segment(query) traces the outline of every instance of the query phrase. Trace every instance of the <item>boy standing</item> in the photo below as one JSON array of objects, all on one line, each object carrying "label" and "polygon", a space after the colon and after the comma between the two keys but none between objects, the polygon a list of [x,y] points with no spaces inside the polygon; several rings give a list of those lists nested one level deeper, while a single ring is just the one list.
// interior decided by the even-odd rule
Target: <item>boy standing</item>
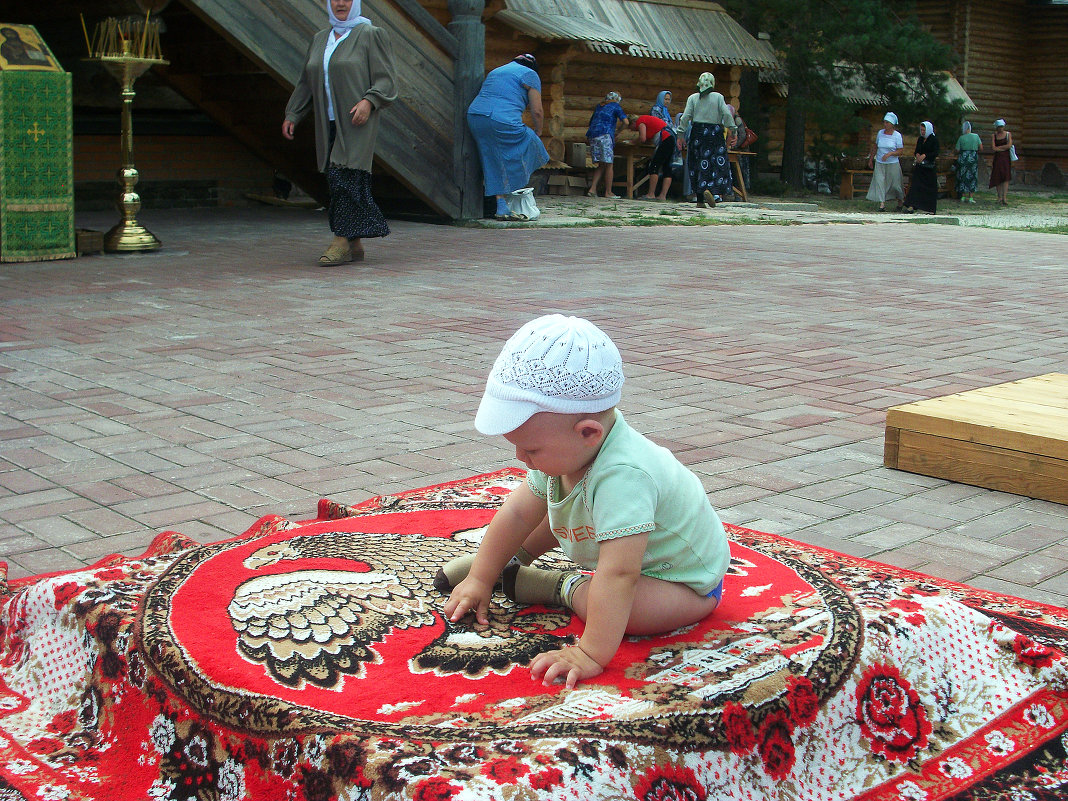
[{"label": "boy standing", "polygon": [[586,136],[592,161],[596,164],[587,196],[597,197],[598,182],[604,177],[604,197],[611,199],[620,199],[613,191],[614,171],[614,146],[617,128],[620,122],[627,124],[628,118],[621,106],[621,97],[618,92],[611,91],[607,94],[604,100],[600,102],[591,115]]},{"label": "boy standing", "polygon": [[[477,554],[452,560],[439,573],[435,583],[440,590],[453,589],[443,611],[454,622],[470,611],[485,625],[490,594],[503,570],[504,593],[517,602],[565,605],[586,622],[579,644],[538,655],[531,663],[531,674],[548,685],[562,679],[568,688],[603,672],[626,634],[641,635],[667,632],[701,620],[718,606],[730,555],[725,532],[698,479],[669,452],[633,430],[616,409],[624,379],[620,354],[610,339],[589,321],[554,313],[527,323],[507,341],[491,372],[474,424],[483,435],[503,434],[529,470],[526,481],[510,495],[490,523]],[[542,570],[529,567],[531,561],[556,547],[593,575],[576,571]]]}]

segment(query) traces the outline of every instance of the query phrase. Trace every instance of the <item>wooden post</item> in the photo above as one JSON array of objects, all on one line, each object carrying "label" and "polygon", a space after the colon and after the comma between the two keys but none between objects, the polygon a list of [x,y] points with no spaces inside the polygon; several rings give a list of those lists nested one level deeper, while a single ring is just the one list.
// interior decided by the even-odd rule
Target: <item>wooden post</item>
[{"label": "wooden post", "polygon": [[542,82],[542,96],[545,123],[542,133],[542,139],[552,160],[562,162],[565,158],[565,142],[563,138],[566,91],[565,89],[567,64],[575,53],[574,45],[551,43],[538,48],[539,75]]},{"label": "wooden post", "polygon": [[460,192],[460,218],[465,219],[477,219],[483,216],[483,184],[480,163],[474,139],[467,125],[466,110],[478,92],[485,77],[485,27],[481,17],[485,4],[484,0],[447,0],[452,20],[447,26],[458,42],[458,55],[454,70],[453,110],[454,116],[453,175]]}]

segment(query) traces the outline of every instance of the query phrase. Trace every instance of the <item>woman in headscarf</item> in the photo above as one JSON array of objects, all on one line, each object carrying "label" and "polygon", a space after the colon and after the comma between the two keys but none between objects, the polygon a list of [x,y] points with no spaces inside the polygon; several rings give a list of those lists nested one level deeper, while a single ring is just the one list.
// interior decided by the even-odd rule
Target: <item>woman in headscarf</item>
[{"label": "woman in headscarf", "polygon": [[714,206],[717,200],[731,191],[732,183],[725,134],[729,132],[733,136],[735,123],[722,94],[714,91],[715,79],[712,73],[706,72],[701,74],[697,82],[697,91],[688,97],[679,127],[680,132],[689,130],[688,143],[683,135],[679,136],[680,142],[688,148],[687,165],[690,175],[691,189],[697,197],[697,207]]},{"label": "woman in headscarf", "polygon": [[926,120],[921,125],[914,152],[914,161],[909,189],[904,201],[904,211],[909,214],[918,209],[933,215],[936,211],[938,189],[937,185],[936,162],[939,152],[939,144],[931,122]]},{"label": "woman in headscarf", "polygon": [[900,132],[895,129],[899,119],[894,112],[887,112],[883,119],[883,127],[874,138],[869,151],[868,164],[873,170],[873,176],[866,199],[879,203],[879,211],[886,211],[885,204],[888,199],[895,199],[901,202],[904,197],[902,175],[899,158],[904,152],[903,140]]},{"label": "woman in headscarf", "polygon": [[672,93],[666,90],[659,92],[655,101],[650,110],[649,114],[654,117],[663,120],[666,124],[665,130],[674,136],[675,130],[674,121],[669,108],[672,98]]},{"label": "woman in headscarf", "polygon": [[972,127],[970,121],[963,121],[962,126],[962,132],[955,145],[957,155],[956,168],[956,188],[962,202],[975,203],[974,194],[977,189],[978,173],[978,156],[982,145],[981,138],[976,134],[972,133]]},{"label": "woman in headscarf", "polygon": [[[549,161],[549,155],[540,139],[544,118],[536,58],[530,54],[522,54],[509,63],[496,68],[488,73],[478,94],[467,109],[467,122],[476,142],[483,171],[486,195],[496,197],[496,219],[519,220],[525,218],[511,213],[504,196],[526,186],[532,173]],[[534,130],[524,124],[522,116],[525,109],[530,111]]]},{"label": "woman in headscarf", "polygon": [[360,14],[361,0],[327,0],[330,27],[315,34],[307,52],[303,70],[286,107],[282,135],[293,140],[296,125],[314,109],[316,153],[320,170],[326,173],[330,193],[329,223],[334,239],[319,259],[321,265],[335,265],[364,259],[363,238],[388,236],[389,227],[371,192],[371,169],[381,109],[396,99],[395,72],[391,41],[387,31],[377,27]]},{"label": "woman in headscarf", "polygon": [[989,183],[989,188],[996,188],[999,205],[1007,205],[1007,191],[1011,176],[1011,160],[1010,153],[1013,144],[1012,135],[1006,128],[1005,119],[999,119],[994,122],[995,130],[992,136],[992,149],[994,153],[992,168]]}]

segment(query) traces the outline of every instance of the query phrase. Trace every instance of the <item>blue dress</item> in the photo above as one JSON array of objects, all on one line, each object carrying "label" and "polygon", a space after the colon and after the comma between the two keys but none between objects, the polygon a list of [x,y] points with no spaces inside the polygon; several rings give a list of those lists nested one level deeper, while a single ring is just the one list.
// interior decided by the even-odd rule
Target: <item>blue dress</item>
[{"label": "blue dress", "polygon": [[521,119],[527,104],[527,86],[541,91],[540,79],[534,70],[513,61],[491,71],[487,76],[480,91],[467,110],[467,121],[476,141],[483,170],[486,195],[504,195],[527,186],[531,173],[548,162],[549,156],[539,137]]}]

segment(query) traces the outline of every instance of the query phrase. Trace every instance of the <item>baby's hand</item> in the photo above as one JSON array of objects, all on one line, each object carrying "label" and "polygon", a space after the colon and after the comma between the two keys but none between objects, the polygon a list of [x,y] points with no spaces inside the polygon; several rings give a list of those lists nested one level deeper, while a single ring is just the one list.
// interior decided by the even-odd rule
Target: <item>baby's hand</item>
[{"label": "baby's hand", "polygon": [[445,604],[444,609],[445,616],[451,623],[460,620],[468,611],[474,611],[477,621],[481,624],[488,625],[488,606],[493,588],[469,576],[458,584],[453,590]]},{"label": "baby's hand", "polygon": [[551,686],[560,678],[568,689],[573,689],[580,680],[593,678],[603,672],[603,667],[595,661],[577,646],[573,646],[540,654],[532,660],[530,667],[532,677],[536,679],[541,678],[544,686]]}]

